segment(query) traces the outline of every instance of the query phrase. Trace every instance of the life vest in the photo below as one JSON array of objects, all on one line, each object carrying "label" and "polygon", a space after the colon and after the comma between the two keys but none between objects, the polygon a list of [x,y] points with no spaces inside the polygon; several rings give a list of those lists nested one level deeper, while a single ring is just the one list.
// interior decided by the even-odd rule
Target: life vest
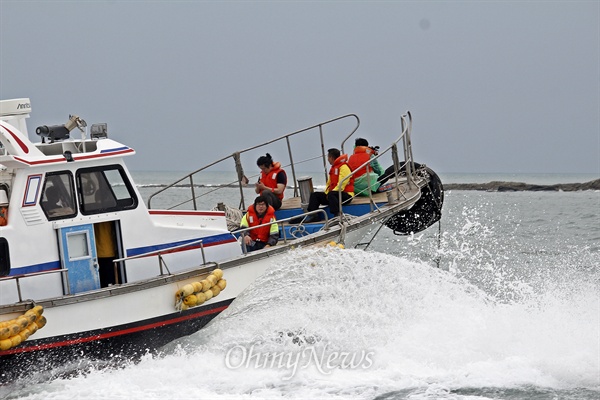
[{"label": "life vest", "polygon": [[[348,160],[348,165],[352,171],[356,171],[358,167],[370,160],[371,156],[375,152],[370,147],[366,146],[358,146],[354,148],[354,153]],[[368,172],[373,171],[369,163],[358,170],[354,175],[355,178],[357,178]]]},{"label": "life vest", "polygon": [[[256,212],[253,204],[248,207],[248,211],[246,216],[249,227],[257,226],[269,222],[275,222],[275,211],[273,207],[269,205],[263,217],[260,219]],[[250,230],[249,234],[252,240],[256,241],[267,242],[269,238],[270,234],[270,225],[266,225],[264,226]]]},{"label": "life vest", "polygon": [[[277,176],[279,172],[283,172],[285,175],[285,171],[281,168],[281,164],[278,162],[274,162],[271,171],[267,174],[261,171],[261,177],[260,179],[263,184],[270,188],[277,188]],[[273,193],[276,196],[282,201],[285,193],[283,192],[279,194]],[[263,190],[260,194],[262,195]]]},{"label": "life vest", "polygon": [[7,225],[8,213],[8,208],[4,206],[2,207],[0,207],[0,226],[5,226]]},{"label": "life vest", "polygon": [[[338,184],[340,172],[340,168],[344,165],[347,165],[348,158],[348,154],[341,154],[334,162],[329,172],[329,184],[327,188],[327,193],[331,192]],[[351,193],[354,192],[354,175],[348,181],[343,191]]]}]

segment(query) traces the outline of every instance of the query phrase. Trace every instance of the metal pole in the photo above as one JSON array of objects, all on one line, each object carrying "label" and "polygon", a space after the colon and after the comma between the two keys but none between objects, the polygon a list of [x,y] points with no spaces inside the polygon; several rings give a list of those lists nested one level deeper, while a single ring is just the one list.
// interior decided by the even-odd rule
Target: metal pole
[{"label": "metal pole", "polygon": [[23,302],[22,297],[21,291],[19,278],[17,276],[16,281],[17,290],[18,294],[19,302]]},{"label": "metal pole", "polygon": [[193,206],[194,210],[195,210],[199,209],[197,208],[195,192],[193,180],[193,175],[191,175],[189,176],[190,180],[190,185],[192,196]]},{"label": "metal pole", "polygon": [[204,243],[200,242],[200,247],[202,255],[203,265],[206,264],[206,260],[205,255],[203,244]]},{"label": "metal pole", "polygon": [[319,130],[321,146],[322,154],[322,159],[323,163],[324,171],[325,182],[327,182],[328,175],[327,170],[327,159],[325,153],[325,148],[324,144],[323,137],[322,125],[319,125]]},{"label": "metal pole", "polygon": [[120,283],[118,277],[118,264],[117,262],[113,262],[113,271],[115,280],[115,284],[119,284]]},{"label": "metal pole", "polygon": [[294,163],[293,158],[289,136],[286,137],[286,142],[288,150],[288,153],[290,161],[290,165],[292,173],[292,176],[294,184],[294,191],[293,196],[296,197],[298,196],[298,188],[295,170],[295,166]]}]

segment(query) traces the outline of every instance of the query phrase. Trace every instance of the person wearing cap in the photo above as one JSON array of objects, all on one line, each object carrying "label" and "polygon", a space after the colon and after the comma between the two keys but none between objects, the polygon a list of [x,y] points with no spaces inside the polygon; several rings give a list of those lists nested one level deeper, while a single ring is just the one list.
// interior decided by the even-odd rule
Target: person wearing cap
[{"label": "person wearing cap", "polygon": [[270,154],[268,153],[265,155],[258,158],[257,165],[261,171],[261,175],[255,186],[255,192],[260,195],[265,197],[269,205],[270,205],[276,210],[280,209],[284,196],[284,192],[287,185],[287,176],[285,172],[281,167],[280,162],[274,162]]},{"label": "person wearing cap", "polygon": [[276,245],[279,237],[279,230],[276,222],[274,208],[268,204],[266,197],[262,196],[258,196],[255,200],[253,205],[249,206],[247,212],[242,219],[240,223],[240,228],[247,228],[264,224],[271,222],[271,224],[262,226],[242,233],[242,238],[246,246],[248,252],[259,250]]}]

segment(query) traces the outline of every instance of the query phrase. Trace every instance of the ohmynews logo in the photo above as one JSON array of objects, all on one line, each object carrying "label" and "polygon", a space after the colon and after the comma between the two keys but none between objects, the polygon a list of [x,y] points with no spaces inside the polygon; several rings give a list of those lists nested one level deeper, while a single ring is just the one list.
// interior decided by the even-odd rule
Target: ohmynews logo
[{"label": "ohmynews logo", "polygon": [[238,344],[227,351],[225,361],[226,367],[230,369],[248,368],[279,369],[284,369],[289,371],[290,373],[281,379],[288,380],[295,376],[299,369],[305,369],[313,364],[321,374],[328,375],[335,369],[369,369],[373,364],[373,360],[374,352],[364,350],[357,352],[327,351],[327,345],[320,348],[316,348],[312,346],[305,348],[301,351],[297,352],[264,352],[256,351],[253,345],[248,348]]}]

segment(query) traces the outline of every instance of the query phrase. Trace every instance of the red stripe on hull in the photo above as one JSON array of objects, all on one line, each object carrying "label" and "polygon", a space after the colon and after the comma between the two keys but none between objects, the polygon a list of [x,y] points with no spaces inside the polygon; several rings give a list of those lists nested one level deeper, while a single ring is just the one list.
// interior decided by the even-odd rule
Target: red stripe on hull
[{"label": "red stripe on hull", "polygon": [[4,351],[0,351],[0,356],[12,354],[23,353],[68,346],[105,339],[113,337],[120,336],[173,324],[192,319],[194,319],[213,314],[217,314],[226,309],[228,305],[188,315],[148,324],[130,328],[123,329],[115,331],[97,334],[81,338],[61,341],[37,345],[16,348]]},{"label": "red stripe on hull", "polygon": [[29,149],[27,145],[14,133],[5,126],[2,126],[13,138],[21,148],[24,152],[26,154],[30,153],[29,152]]},{"label": "red stripe on hull", "polygon": [[[135,151],[132,149],[128,149],[126,150],[118,151],[92,155],[84,156],[73,156],[74,161],[78,161],[91,159],[98,158],[120,155],[133,152]],[[46,164],[67,162],[64,157],[56,158],[48,160],[29,161],[15,155],[14,159],[23,163],[30,165],[39,165]]]},{"label": "red stripe on hull", "polygon": [[149,210],[150,215],[187,215],[210,216],[223,216],[226,214],[221,211],[184,211],[159,210]]}]

